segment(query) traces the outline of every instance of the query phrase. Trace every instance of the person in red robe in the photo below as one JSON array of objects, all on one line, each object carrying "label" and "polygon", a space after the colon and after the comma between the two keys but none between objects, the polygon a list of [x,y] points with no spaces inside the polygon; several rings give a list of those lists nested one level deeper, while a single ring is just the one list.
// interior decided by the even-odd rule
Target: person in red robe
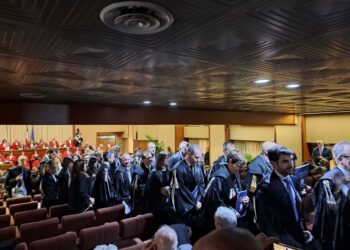
[{"label": "person in red robe", "polygon": [[1,144],[0,145],[0,150],[8,150],[5,148],[8,148],[8,144],[6,139],[3,139]]},{"label": "person in red robe", "polygon": [[38,143],[36,144],[36,148],[41,148],[39,149],[43,148],[44,144],[43,139],[40,139]]},{"label": "person in red robe", "polygon": [[0,161],[2,164],[5,160],[5,158],[1,153],[0,155]]},{"label": "person in red robe", "polygon": [[9,162],[14,166],[18,165],[17,164],[17,158],[14,154],[13,156],[13,152],[9,152],[11,153],[7,156],[5,161],[8,162]]},{"label": "person in red robe", "polygon": [[35,142],[32,140],[28,141],[27,139],[26,141],[26,148],[33,149],[36,147]]},{"label": "person in red robe", "polygon": [[52,148],[59,148],[59,146],[60,146],[58,141],[54,138],[49,142],[49,147]]},{"label": "person in red robe", "polygon": [[62,154],[62,159],[66,158],[67,157],[71,157],[72,155],[71,151],[70,153],[70,148],[68,147],[67,146],[66,151],[65,150]]},{"label": "person in red robe", "polygon": [[41,158],[39,154],[38,155],[37,151],[34,151],[33,155],[32,155],[30,160],[32,165],[32,168],[37,167],[40,165]]},{"label": "person in red robe", "polygon": [[11,148],[13,150],[19,150],[21,148],[21,144],[17,139],[12,143]]},{"label": "person in red robe", "polygon": [[72,139],[71,138],[70,136],[66,141],[65,144],[66,147],[69,148],[73,147],[74,146],[73,143],[74,143]]}]

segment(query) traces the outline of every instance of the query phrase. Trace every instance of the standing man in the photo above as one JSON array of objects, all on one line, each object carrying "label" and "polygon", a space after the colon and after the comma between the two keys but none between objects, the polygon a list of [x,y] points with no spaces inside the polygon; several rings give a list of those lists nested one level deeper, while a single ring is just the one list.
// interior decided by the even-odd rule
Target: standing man
[{"label": "standing man", "polygon": [[133,165],[136,167],[140,167],[142,162],[143,155],[142,153],[142,149],[140,147],[136,147],[138,148],[135,148],[134,153],[135,155],[133,161]]},{"label": "standing man", "polygon": [[93,188],[93,195],[92,195],[95,199],[94,208],[96,209],[111,206],[115,204],[115,200],[116,194],[113,183],[113,179],[110,173],[110,165],[114,163],[115,160],[114,153],[110,151],[108,151],[103,154],[103,162],[99,168],[96,174],[95,184]]},{"label": "standing man", "polygon": [[156,165],[156,146],[154,142],[150,142],[149,144],[148,142],[148,153],[149,151],[152,155],[152,169],[154,169]]},{"label": "standing man", "polygon": [[317,147],[313,149],[312,154],[312,159],[315,166],[319,166],[323,167],[323,166],[327,168],[328,171],[330,168],[330,161],[333,159],[331,150],[330,150],[324,146],[324,142],[322,140],[318,140],[317,143]]},{"label": "standing man", "polygon": [[201,166],[198,163],[203,155],[199,146],[193,143],[187,150],[185,158],[181,161],[176,164],[170,171],[171,179],[170,187],[171,191],[171,201],[176,213],[177,213],[180,218],[182,222],[189,224],[190,222],[190,215],[202,207],[201,198],[202,200],[202,195],[200,191],[201,180],[204,180],[202,169],[197,166]]},{"label": "standing man", "polygon": [[[339,142],[332,148],[337,166],[325,174],[316,184],[313,192],[315,208],[315,213],[313,227],[313,234],[321,243],[324,249],[334,249],[335,240],[335,236],[337,236],[337,244],[341,243],[341,238],[349,240],[349,229],[341,230],[342,225],[346,227],[350,228],[349,215],[349,201],[345,198],[349,195],[346,191],[346,186],[344,186],[344,190],[341,190],[344,180],[349,177],[350,163],[350,142]],[[348,238],[342,238],[347,235]],[[337,230],[337,234],[333,233]],[[336,248],[340,250],[344,248]]]},{"label": "standing man", "polygon": [[30,174],[29,170],[25,167],[26,162],[26,158],[22,156],[21,155],[18,159],[18,165],[14,167],[9,169],[7,175],[6,173],[5,182],[5,187],[9,198],[19,196],[23,196],[30,195],[31,193],[30,178]]},{"label": "standing man", "polygon": [[227,141],[223,143],[223,155],[219,157],[219,159],[215,161],[213,165],[210,169],[208,175],[208,181],[209,181],[213,173],[219,169],[226,166],[224,165],[227,164],[227,156],[230,150],[234,150],[235,148],[234,143],[231,141]]},{"label": "standing man", "polygon": [[289,148],[278,145],[268,150],[268,156],[273,168],[271,175],[264,179],[256,193],[257,223],[260,230],[269,237],[275,237],[279,238],[280,242],[292,246],[304,249],[312,246],[312,236],[310,232],[306,231],[301,211],[301,201],[299,184],[293,175],[293,153]]},{"label": "standing man", "polygon": [[187,150],[190,144],[186,141],[182,141],[179,145],[179,150],[175,154],[171,156],[169,163],[169,166],[170,170],[173,166],[177,165],[175,164],[177,163],[185,158]]}]

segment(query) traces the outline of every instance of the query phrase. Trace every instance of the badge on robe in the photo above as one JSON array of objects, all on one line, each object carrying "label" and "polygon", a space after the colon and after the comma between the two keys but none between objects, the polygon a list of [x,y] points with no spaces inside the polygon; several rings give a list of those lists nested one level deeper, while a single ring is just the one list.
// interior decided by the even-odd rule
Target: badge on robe
[{"label": "badge on robe", "polygon": [[231,188],[229,194],[229,199],[231,200],[235,198],[237,194],[235,189],[233,188]]}]

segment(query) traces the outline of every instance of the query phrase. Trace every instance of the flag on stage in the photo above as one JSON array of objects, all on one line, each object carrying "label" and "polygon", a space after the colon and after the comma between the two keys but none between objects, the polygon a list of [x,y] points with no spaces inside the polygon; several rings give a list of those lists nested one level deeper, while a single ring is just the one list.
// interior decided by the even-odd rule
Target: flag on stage
[{"label": "flag on stage", "polygon": [[29,143],[29,133],[28,126],[27,124],[26,131],[26,144],[28,147]]},{"label": "flag on stage", "polygon": [[34,143],[34,137],[35,139],[34,134],[34,130],[32,125],[31,138],[31,139]]}]

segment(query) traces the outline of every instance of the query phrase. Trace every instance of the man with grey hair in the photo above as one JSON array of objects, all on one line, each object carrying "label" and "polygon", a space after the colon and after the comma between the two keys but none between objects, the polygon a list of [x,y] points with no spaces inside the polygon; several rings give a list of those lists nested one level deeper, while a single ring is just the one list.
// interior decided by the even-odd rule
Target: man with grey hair
[{"label": "man with grey hair", "polygon": [[226,227],[236,227],[237,225],[237,216],[236,212],[232,209],[231,209],[227,207],[222,206],[218,207],[214,215],[215,227],[215,229],[218,229]]},{"label": "man with grey hair", "polygon": [[[348,240],[350,236],[349,228],[350,228],[349,221],[342,220],[336,221],[340,218],[348,219],[350,214],[349,207],[348,192],[349,188],[343,183],[349,178],[350,164],[350,141],[343,141],[334,145],[333,150],[334,158],[337,166],[322,176],[320,180],[316,184],[313,193],[315,208],[315,213],[313,227],[313,235],[322,242],[323,249],[333,249],[335,243],[338,245],[338,249],[344,249],[338,244],[343,240]],[[341,234],[334,231],[339,231],[340,227],[344,227]],[[343,208],[347,205],[347,210]],[[342,235],[344,238],[338,238]],[[342,199],[342,197],[346,197],[346,199]],[[346,213],[348,217],[345,216]]]},{"label": "man with grey hair", "polygon": [[172,168],[175,164],[184,159],[185,156],[188,148],[190,144],[186,141],[182,141],[179,145],[179,149],[170,159],[169,164],[169,168]]},{"label": "man with grey hair", "polygon": [[148,152],[150,152],[152,155],[152,169],[155,168],[156,164],[156,146],[154,142],[149,142],[148,145],[148,150],[147,148]]},{"label": "man with grey hair", "polygon": [[191,144],[187,151],[185,158],[179,162],[171,169],[171,181],[170,185],[171,191],[171,201],[174,209],[177,214],[180,218],[183,223],[188,224],[190,215],[197,210],[201,209],[201,199],[204,193],[204,175],[202,169],[198,163],[202,156],[202,152],[200,148],[197,144]]},{"label": "man with grey hair", "polygon": [[218,158],[213,164],[213,165],[210,169],[208,175],[208,181],[209,181],[213,174],[221,168],[224,167],[227,162],[227,155],[228,155],[230,150],[234,150],[235,148],[234,142],[230,140],[229,140],[223,143],[223,155]]},{"label": "man with grey hair", "polygon": [[[126,210],[125,211],[129,210],[130,206],[131,198],[131,187],[132,179],[134,168],[131,163],[131,158],[130,154],[126,153],[122,155],[121,160],[122,160],[121,164],[116,170],[116,178],[115,182],[117,197],[117,203],[122,203],[126,206]],[[127,211],[126,214],[128,214]]]},{"label": "man with grey hair", "polygon": [[159,250],[175,250],[177,249],[178,241],[176,232],[170,227],[166,225],[163,225],[155,234],[154,240],[156,245],[156,249]]}]

